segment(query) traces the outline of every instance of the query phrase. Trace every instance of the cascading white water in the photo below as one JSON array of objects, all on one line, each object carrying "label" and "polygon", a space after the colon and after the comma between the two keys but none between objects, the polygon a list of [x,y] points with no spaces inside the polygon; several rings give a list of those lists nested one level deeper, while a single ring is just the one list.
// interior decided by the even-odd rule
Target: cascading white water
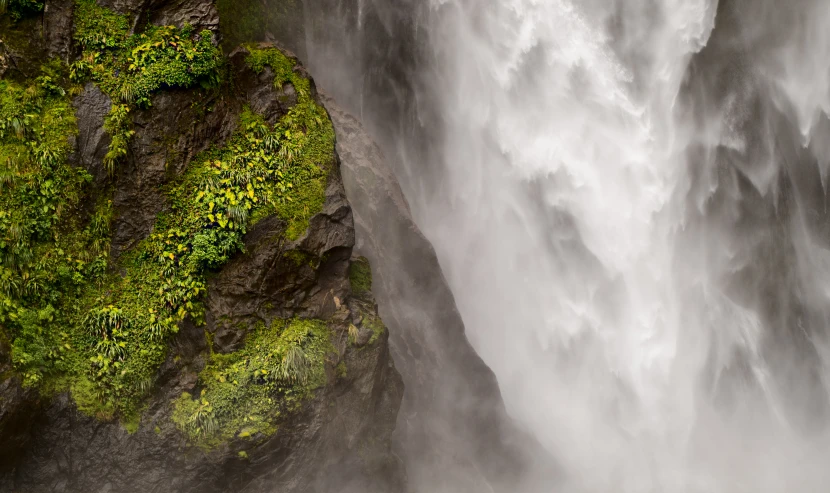
[{"label": "cascading white water", "polygon": [[830,71],[830,3],[820,0],[738,0],[719,6],[717,0],[491,0],[433,0],[427,31],[435,68],[424,73],[430,92],[421,96],[436,102],[445,126],[440,171],[419,177],[420,162],[408,163],[419,184],[406,186],[418,221],[436,248],[477,351],[497,374],[509,412],[561,460],[574,492],[818,492],[830,489],[830,445],[826,433],[827,334],[830,270],[823,182],[830,160],[827,117]]}]

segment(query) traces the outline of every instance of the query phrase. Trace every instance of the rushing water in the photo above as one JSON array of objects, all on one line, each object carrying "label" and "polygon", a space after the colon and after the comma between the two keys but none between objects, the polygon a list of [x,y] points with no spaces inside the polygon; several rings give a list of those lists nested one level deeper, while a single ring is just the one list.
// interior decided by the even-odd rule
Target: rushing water
[{"label": "rushing water", "polygon": [[[433,0],[428,5],[362,0],[358,17],[372,4],[392,41],[399,34],[394,19],[406,5],[416,27],[408,34],[417,46],[391,79],[410,84],[397,115],[377,109],[362,116],[377,128],[416,120],[426,127],[417,139],[403,131],[397,134],[398,173],[418,222],[436,248],[474,346],[497,375],[510,414],[560,460],[570,491],[636,493],[825,492],[830,488],[830,456],[828,382],[830,303],[830,221],[826,189],[830,152],[830,1],[814,0]],[[356,65],[347,88],[335,89],[362,114],[366,97],[397,91],[366,91],[376,73],[390,68]],[[311,67],[324,79],[321,52],[309,51]],[[348,36],[359,39],[361,25]]]},{"label": "rushing water", "polygon": [[415,200],[421,223],[436,246],[476,348],[498,376],[509,410],[558,456],[580,490],[632,492],[738,492],[825,491],[830,480],[825,359],[830,280],[826,199],[828,67],[830,4],[823,1],[736,1],[720,5],[710,0],[616,1],[503,0],[483,10],[479,0],[435,4],[430,30],[441,82],[436,95],[446,123],[441,179],[447,202]]}]

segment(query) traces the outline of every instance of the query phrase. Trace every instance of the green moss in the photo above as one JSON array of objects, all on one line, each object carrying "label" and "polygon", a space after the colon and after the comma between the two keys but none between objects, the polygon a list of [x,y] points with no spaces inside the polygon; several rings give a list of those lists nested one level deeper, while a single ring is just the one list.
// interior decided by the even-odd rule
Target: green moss
[{"label": "green moss", "polygon": [[351,262],[349,269],[349,278],[353,294],[356,296],[361,296],[371,291],[372,287],[372,274],[371,267],[368,260],[364,257],[359,257]]},{"label": "green moss", "polygon": [[344,361],[341,361],[336,368],[336,371],[338,378],[345,378],[347,375],[347,367]]},{"label": "green moss", "polygon": [[317,256],[298,250],[290,250],[284,253],[284,256],[293,262],[298,267],[308,266],[316,270],[319,266],[321,261]]},{"label": "green moss", "polygon": [[74,26],[73,39],[84,49],[95,49],[103,51],[105,49],[117,49],[123,46],[129,36],[129,20],[127,16],[118,14],[104,7],[98,6],[95,0],[76,0],[73,20]]},{"label": "green moss", "polygon": [[138,431],[140,424],[141,413],[137,411],[123,418],[122,420],[122,424],[127,432],[130,434],[134,434]]},{"label": "green moss", "polygon": [[72,398],[81,412],[89,416],[104,420],[112,419],[114,411],[114,406],[102,406],[100,397],[97,393],[97,388],[90,380],[82,376],[73,380],[70,389]]},{"label": "green moss", "polygon": [[110,228],[101,225],[106,219],[105,211],[93,215],[92,220],[84,210],[85,190],[91,178],[87,171],[69,166],[67,158],[72,149],[68,139],[78,132],[69,94],[73,89],[61,72],[59,63],[51,63],[43,67],[43,75],[25,85],[0,79],[0,325],[13,339],[12,350],[14,361],[27,385],[37,384],[42,379],[44,367],[68,368],[72,347],[64,340],[66,312],[72,298],[78,296],[88,283],[100,280],[106,267]]},{"label": "green moss", "polygon": [[267,436],[274,433],[281,413],[292,410],[316,388],[325,383],[325,355],[334,351],[326,324],[320,321],[295,319],[290,321],[275,321],[269,328],[261,324],[249,335],[243,348],[231,354],[215,354],[199,376],[201,391],[197,398],[185,392],[174,404],[173,420],[191,442],[205,448],[210,448],[233,438],[249,438],[261,435]]}]

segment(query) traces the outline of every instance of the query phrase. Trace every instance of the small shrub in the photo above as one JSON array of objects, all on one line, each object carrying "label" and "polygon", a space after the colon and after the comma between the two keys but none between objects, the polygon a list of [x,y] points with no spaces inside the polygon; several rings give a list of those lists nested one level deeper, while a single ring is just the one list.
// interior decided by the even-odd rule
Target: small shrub
[{"label": "small shrub", "polygon": [[132,124],[129,114],[129,106],[125,104],[113,104],[110,112],[104,122],[104,129],[111,137],[111,142],[107,153],[103,159],[104,164],[111,176],[114,172],[115,164],[121,159],[127,155],[129,142],[136,132],[132,128]]}]

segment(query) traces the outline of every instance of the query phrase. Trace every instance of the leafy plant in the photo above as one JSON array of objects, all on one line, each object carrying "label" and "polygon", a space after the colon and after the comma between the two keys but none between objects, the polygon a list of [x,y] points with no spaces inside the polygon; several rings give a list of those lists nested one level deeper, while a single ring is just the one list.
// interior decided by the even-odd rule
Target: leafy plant
[{"label": "leafy plant", "polygon": [[132,124],[129,114],[129,106],[125,104],[113,104],[110,113],[105,119],[103,127],[111,137],[111,142],[108,151],[103,160],[104,164],[111,175],[113,174],[115,165],[119,160],[127,155],[129,142],[136,132],[132,128]]},{"label": "leafy plant", "polygon": [[31,384],[40,382],[48,368],[65,368],[70,362],[71,348],[63,339],[64,304],[69,296],[77,295],[84,285],[101,275],[100,264],[106,263],[103,245],[108,243],[109,231],[85,227],[89,216],[83,210],[84,189],[91,178],[84,170],[69,165],[66,160],[71,150],[68,138],[77,132],[74,111],[68,96],[71,89],[59,61],[42,66],[42,74],[25,85],[6,80],[0,81],[0,175],[4,184],[0,188],[0,326],[4,326],[13,339],[13,354],[16,365],[23,370],[24,382]]}]

